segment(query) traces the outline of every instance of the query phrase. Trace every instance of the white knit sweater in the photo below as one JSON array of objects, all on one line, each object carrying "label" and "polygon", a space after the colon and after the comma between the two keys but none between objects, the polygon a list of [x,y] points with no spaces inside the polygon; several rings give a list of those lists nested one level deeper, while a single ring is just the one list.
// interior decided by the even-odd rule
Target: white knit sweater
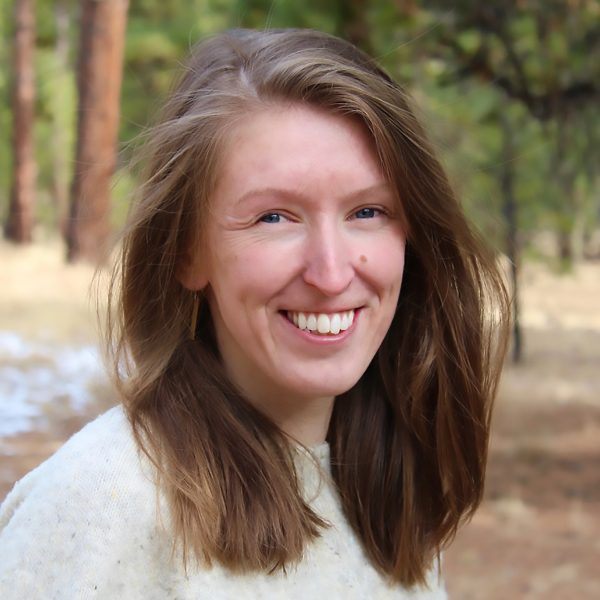
[{"label": "white knit sweater", "polygon": [[313,450],[320,467],[304,452],[299,451],[297,465],[304,490],[314,509],[331,524],[317,541],[308,546],[302,562],[286,573],[235,575],[218,566],[185,574],[179,561],[171,557],[172,541],[164,525],[166,508],[159,502],[148,461],[140,457],[123,410],[119,407],[109,411],[74,436],[52,457],[17,483],[0,509],[0,599],[5,600],[69,600],[98,599],[140,600],[309,599],[399,599],[442,600],[446,595],[436,571],[432,571],[430,588],[408,591],[400,587],[390,587],[367,561],[355,535],[342,515],[339,499],[329,477],[329,449],[326,444]]}]

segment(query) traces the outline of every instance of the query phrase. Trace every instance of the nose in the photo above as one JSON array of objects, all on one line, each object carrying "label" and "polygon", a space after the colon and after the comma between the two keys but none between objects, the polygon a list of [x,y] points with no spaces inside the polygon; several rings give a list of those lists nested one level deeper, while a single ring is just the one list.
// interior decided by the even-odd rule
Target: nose
[{"label": "nose", "polygon": [[335,227],[329,227],[316,230],[310,235],[305,248],[305,266],[303,274],[304,281],[318,290],[326,296],[335,296],[340,294],[348,288],[354,276],[354,269],[352,265],[350,248],[341,231]]}]

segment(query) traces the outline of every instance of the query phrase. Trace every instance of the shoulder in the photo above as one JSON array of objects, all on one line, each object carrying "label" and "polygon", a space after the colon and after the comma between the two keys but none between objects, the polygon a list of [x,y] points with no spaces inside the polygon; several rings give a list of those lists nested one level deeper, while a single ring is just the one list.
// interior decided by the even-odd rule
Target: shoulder
[{"label": "shoulder", "polygon": [[[103,580],[100,571],[109,570],[134,547],[138,549],[156,538],[157,508],[153,471],[138,451],[129,422],[121,406],[104,414],[72,437],[60,450],[17,483],[0,508],[0,591],[11,586],[12,598],[24,598],[34,590],[64,589],[60,572],[70,575],[78,574],[77,584],[73,583],[71,587],[75,595],[62,597],[88,597],[82,593],[78,596],[74,591],[77,585],[85,585],[97,578]],[[15,594],[13,584],[16,580],[23,589],[22,595]],[[65,570],[60,565],[69,565]]]},{"label": "shoulder", "polygon": [[21,502],[26,499],[31,502],[37,499],[47,502],[48,492],[52,492],[52,497],[68,496],[71,503],[74,501],[73,494],[94,497],[118,486],[119,482],[130,481],[132,475],[134,480],[141,474],[138,453],[130,426],[121,406],[112,409],[87,425],[72,437],[52,456],[18,482],[7,497],[0,514],[0,527],[5,523],[7,509],[17,510]]}]

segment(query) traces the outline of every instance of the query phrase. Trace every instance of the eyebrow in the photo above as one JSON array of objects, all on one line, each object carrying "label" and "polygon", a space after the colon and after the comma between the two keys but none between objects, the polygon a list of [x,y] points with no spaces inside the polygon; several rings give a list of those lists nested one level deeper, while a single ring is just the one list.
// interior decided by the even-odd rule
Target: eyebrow
[{"label": "eyebrow", "polygon": [[[244,193],[235,203],[237,205],[253,197],[268,196],[275,196],[286,197],[292,199],[305,199],[306,195],[297,191],[283,188],[271,187],[267,187],[250,190]],[[344,200],[359,200],[363,197],[382,192],[394,195],[394,191],[390,183],[386,181],[382,181],[371,186],[354,191],[342,198]]]}]

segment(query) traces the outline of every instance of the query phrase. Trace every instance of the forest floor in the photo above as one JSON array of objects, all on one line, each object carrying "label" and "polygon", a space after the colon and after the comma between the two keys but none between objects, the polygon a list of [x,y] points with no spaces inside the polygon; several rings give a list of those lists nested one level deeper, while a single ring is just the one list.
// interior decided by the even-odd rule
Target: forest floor
[{"label": "forest floor", "polygon": [[[525,339],[523,365],[507,365],[496,406],[485,500],[471,522],[461,530],[444,559],[444,576],[452,600],[588,600],[600,598],[600,264],[580,264],[569,274],[559,276],[540,264],[526,264],[523,275],[521,298]],[[88,293],[92,270],[84,265],[65,266],[59,243],[48,242],[20,250],[0,242],[0,500],[7,494],[13,482],[57,449],[71,433],[115,402],[103,375],[97,351],[94,309]]]}]

